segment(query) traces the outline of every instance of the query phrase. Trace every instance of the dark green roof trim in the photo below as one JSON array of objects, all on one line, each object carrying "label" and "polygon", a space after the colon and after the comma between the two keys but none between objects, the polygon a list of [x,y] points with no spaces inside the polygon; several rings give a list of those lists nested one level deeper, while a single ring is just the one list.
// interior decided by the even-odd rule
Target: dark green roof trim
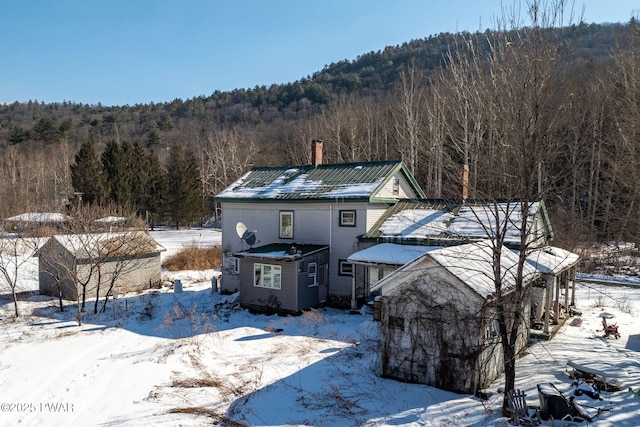
[{"label": "dark green roof trim", "polygon": [[426,197],[426,196],[422,189],[414,178],[412,172],[411,174],[402,161],[398,165],[386,179],[379,187],[377,190],[378,191],[386,185],[395,173],[400,172],[411,186],[414,192],[416,192],[416,198],[421,199]]},{"label": "dark green roof trim", "polygon": [[[346,202],[367,203],[374,201],[378,202],[378,200],[373,200],[368,197],[339,197],[335,198],[327,198],[305,199],[251,199],[229,198],[216,198],[215,201],[219,203],[228,203],[271,204],[307,204],[334,203],[338,204]],[[392,202],[396,201],[394,198]],[[386,203],[381,201],[380,203]]]}]

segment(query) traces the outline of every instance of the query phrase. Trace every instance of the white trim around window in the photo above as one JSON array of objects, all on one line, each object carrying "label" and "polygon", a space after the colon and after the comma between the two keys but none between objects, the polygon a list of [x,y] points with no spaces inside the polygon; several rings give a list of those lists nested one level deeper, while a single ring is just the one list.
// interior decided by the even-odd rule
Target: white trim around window
[{"label": "white trim around window", "polygon": [[340,210],[339,213],[339,226],[344,227],[355,227],[356,225],[356,211],[354,210]]},{"label": "white trim around window", "polygon": [[281,289],[281,266],[268,264],[254,263],[254,287],[259,287],[273,289]]},{"label": "white trim around window", "polygon": [[399,195],[400,191],[400,180],[397,178],[393,178],[392,185],[392,191],[393,195]]},{"label": "white trim around window", "polygon": [[348,262],[345,260],[339,260],[339,269],[338,274],[342,276],[353,276],[354,265],[352,263]]},{"label": "white trim around window", "polygon": [[294,222],[294,211],[279,211],[279,237],[282,239],[292,239],[294,236],[294,228],[293,230]]},{"label": "white trim around window", "polygon": [[313,279],[312,280],[312,281],[309,285],[309,287],[313,287],[318,285],[317,280],[317,274],[318,270],[316,262],[310,262],[307,267],[308,277]]}]

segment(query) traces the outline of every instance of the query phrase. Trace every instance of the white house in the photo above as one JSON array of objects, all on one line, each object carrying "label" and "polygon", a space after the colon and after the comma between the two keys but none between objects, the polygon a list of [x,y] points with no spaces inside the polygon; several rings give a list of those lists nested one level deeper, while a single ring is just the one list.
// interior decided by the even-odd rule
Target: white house
[{"label": "white house", "polygon": [[[252,169],[215,197],[221,206],[223,260],[221,290],[246,292],[254,288],[268,288],[270,301],[283,299],[282,277],[268,260],[247,256],[246,250],[274,244],[327,246],[329,252],[326,267],[311,263],[312,269],[319,268],[323,270],[306,272],[320,276],[317,282],[318,301],[340,306],[352,305],[352,290],[353,264],[347,260],[357,249],[358,237],[368,232],[390,206],[402,199],[425,197],[411,174],[401,161],[360,162],[339,164],[322,164],[322,142],[314,140],[311,164],[299,166],[259,167]],[[249,268],[241,264],[250,262]],[[269,271],[268,278],[263,272]]]}]

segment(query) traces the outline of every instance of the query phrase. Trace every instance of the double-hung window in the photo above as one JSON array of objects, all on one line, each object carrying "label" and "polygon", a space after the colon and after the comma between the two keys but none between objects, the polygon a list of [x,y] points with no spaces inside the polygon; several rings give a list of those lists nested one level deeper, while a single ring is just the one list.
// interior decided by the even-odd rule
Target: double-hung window
[{"label": "double-hung window", "polygon": [[294,236],[293,230],[293,226],[294,216],[293,211],[279,211],[279,237],[282,239],[292,239]]},{"label": "double-hung window", "polygon": [[340,219],[339,224],[342,227],[355,227],[356,225],[356,211],[354,210],[341,210],[340,209],[339,214]]},{"label": "double-hung window", "polygon": [[398,178],[394,178],[392,182],[392,191],[393,195],[399,195],[400,191],[400,182]]},{"label": "double-hung window", "polygon": [[310,262],[308,265],[307,269],[308,273],[308,277],[312,279],[312,281],[309,285],[309,287],[317,286],[317,263],[315,262]]}]

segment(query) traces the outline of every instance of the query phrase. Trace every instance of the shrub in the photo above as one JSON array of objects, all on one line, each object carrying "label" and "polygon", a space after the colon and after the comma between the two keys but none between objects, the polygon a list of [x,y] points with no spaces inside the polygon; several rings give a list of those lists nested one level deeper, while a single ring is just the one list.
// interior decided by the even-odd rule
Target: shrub
[{"label": "shrub", "polygon": [[169,271],[196,270],[203,270],[220,268],[222,259],[221,248],[217,246],[199,247],[195,245],[191,245],[184,248],[179,252],[169,257],[163,262],[162,267]]}]

